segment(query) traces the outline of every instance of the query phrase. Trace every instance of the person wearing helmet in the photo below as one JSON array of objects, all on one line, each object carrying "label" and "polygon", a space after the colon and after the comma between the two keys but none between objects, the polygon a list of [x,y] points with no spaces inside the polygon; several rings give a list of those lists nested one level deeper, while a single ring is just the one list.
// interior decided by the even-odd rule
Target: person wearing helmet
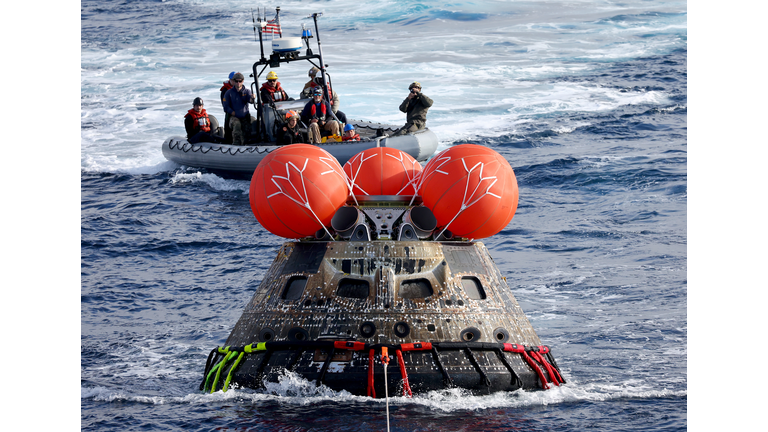
[{"label": "person wearing helmet", "polygon": [[323,132],[327,135],[339,135],[339,123],[333,119],[331,107],[323,98],[323,91],[321,87],[316,87],[313,91],[313,99],[306,104],[301,114],[301,118],[304,123],[308,125],[308,136],[310,144],[316,144],[321,143]]},{"label": "person wearing helmet", "polygon": [[224,99],[226,92],[230,89],[234,87],[234,75],[237,73],[234,71],[230,73],[227,81],[224,81],[222,86],[220,89],[220,100],[223,109],[225,113],[224,128],[224,143],[232,143],[232,133],[230,125],[229,126],[230,115],[227,111],[224,105]]},{"label": "person wearing helmet", "polygon": [[314,86],[314,80],[320,70],[318,67],[313,66],[308,72],[309,81],[305,84],[302,90],[301,95],[302,98],[307,98],[312,97],[311,90]]},{"label": "person wearing helmet", "polygon": [[285,118],[287,125],[283,126],[278,135],[277,145],[285,145],[299,143],[307,143],[306,135],[300,129],[298,123],[299,114],[295,111],[291,110],[286,113]]},{"label": "person wearing helmet", "polygon": [[270,71],[266,77],[267,81],[262,86],[260,90],[261,97],[261,101],[263,104],[267,104],[271,102],[290,100],[290,99],[277,80],[278,76],[274,71]]},{"label": "person wearing helmet", "polygon": [[[305,86],[304,90],[302,92],[302,98],[311,98],[314,88],[319,87],[323,88],[322,81],[322,76],[318,75],[312,78]],[[324,91],[331,96],[331,105],[334,113],[337,113],[340,105],[340,100],[338,94],[334,91],[332,89],[329,82],[324,88]],[[326,79],[328,80],[328,75],[326,72]]]},{"label": "person wearing helmet", "polygon": [[344,128],[344,133],[342,137],[342,141],[360,141],[360,136],[356,132],[354,126],[351,124],[346,124]]},{"label": "person wearing helmet", "polygon": [[243,73],[237,72],[233,77],[236,86],[226,92],[223,102],[226,113],[230,114],[230,125],[232,130],[233,140],[232,145],[244,145],[250,137],[251,124],[254,120],[250,115],[248,104],[254,102],[255,98],[251,91],[243,84],[244,78]]},{"label": "person wearing helmet", "polygon": [[221,143],[222,139],[213,133],[217,131],[212,130],[211,121],[205,109],[203,100],[198,96],[193,102],[193,108],[188,111],[184,118],[185,128],[186,129],[188,142],[194,144],[200,142],[210,142]]},{"label": "person wearing helmet", "polygon": [[425,128],[427,110],[433,105],[433,100],[421,93],[421,84],[418,82],[413,82],[409,87],[409,94],[399,107],[400,111],[406,113],[407,116],[405,125],[392,135],[395,136],[413,132]]}]

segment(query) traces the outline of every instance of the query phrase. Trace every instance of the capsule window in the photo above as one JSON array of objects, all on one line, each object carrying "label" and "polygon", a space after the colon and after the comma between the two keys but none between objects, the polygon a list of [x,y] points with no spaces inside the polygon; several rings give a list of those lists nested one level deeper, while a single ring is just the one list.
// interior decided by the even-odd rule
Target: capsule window
[{"label": "capsule window", "polygon": [[285,288],[282,294],[282,299],[287,300],[297,300],[301,298],[307,283],[307,277],[303,276],[296,276],[290,278],[287,283]]},{"label": "capsule window", "polygon": [[412,279],[408,280],[401,281],[399,292],[399,297],[407,299],[416,299],[429,297],[433,295],[433,290],[430,282],[426,279]]},{"label": "capsule window", "polygon": [[355,279],[344,278],[339,283],[336,293],[337,297],[360,299],[368,298],[370,294],[370,286],[368,281]]},{"label": "capsule window", "polygon": [[462,287],[464,291],[470,299],[479,300],[485,300],[487,297],[485,292],[478,278],[474,277],[462,277],[461,282]]}]

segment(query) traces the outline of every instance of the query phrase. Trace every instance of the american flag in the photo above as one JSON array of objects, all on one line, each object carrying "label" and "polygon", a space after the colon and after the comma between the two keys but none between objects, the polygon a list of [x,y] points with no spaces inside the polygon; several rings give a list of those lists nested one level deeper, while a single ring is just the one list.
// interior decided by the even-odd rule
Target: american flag
[{"label": "american flag", "polygon": [[263,31],[264,34],[270,34],[274,35],[276,34],[282,37],[281,27],[279,22],[279,18],[276,17],[275,19],[268,21]]}]

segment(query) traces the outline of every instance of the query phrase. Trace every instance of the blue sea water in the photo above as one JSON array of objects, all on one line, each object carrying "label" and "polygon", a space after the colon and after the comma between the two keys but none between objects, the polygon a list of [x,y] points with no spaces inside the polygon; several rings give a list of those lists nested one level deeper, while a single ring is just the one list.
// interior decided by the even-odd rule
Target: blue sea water
[{"label": "blue sea water", "polygon": [[[405,117],[396,109],[414,79],[435,102],[427,121],[444,148],[461,143],[483,144],[501,153],[514,168],[520,187],[520,206],[510,225],[498,235],[484,240],[542,341],[551,347],[569,384],[549,391],[469,396],[456,390],[391,400],[392,431],[563,430],[686,430],[688,422],[687,212],[688,192],[688,88],[687,5],[679,1],[495,1],[423,2],[341,0],[332,2],[284,1],[279,4],[285,33],[298,33],[310,12],[324,12],[320,22],[323,51],[344,111],[351,118],[401,124]],[[250,1],[92,1],[81,1],[80,279],[80,418],[82,430],[262,430],[271,431],[386,430],[384,402],[331,391],[289,376],[264,391],[233,390],[207,395],[197,390],[208,351],[225,340],[283,241],[261,228],[249,210],[247,181],[225,178],[194,167],[183,167],[163,159],[159,146],[166,137],[184,134],[182,118],[195,96],[203,97],[210,113],[223,117],[216,103],[222,82],[231,70],[248,71],[260,53],[253,32]],[[304,65],[278,70],[283,87],[294,96],[307,80]]]}]

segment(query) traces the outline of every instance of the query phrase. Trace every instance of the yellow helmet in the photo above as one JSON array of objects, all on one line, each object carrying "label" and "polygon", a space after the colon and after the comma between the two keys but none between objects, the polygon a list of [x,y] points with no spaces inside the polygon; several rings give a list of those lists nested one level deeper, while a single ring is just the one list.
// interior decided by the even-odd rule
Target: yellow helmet
[{"label": "yellow helmet", "polygon": [[278,78],[277,74],[273,71],[271,71],[266,75],[267,80],[275,79],[279,79]]}]

